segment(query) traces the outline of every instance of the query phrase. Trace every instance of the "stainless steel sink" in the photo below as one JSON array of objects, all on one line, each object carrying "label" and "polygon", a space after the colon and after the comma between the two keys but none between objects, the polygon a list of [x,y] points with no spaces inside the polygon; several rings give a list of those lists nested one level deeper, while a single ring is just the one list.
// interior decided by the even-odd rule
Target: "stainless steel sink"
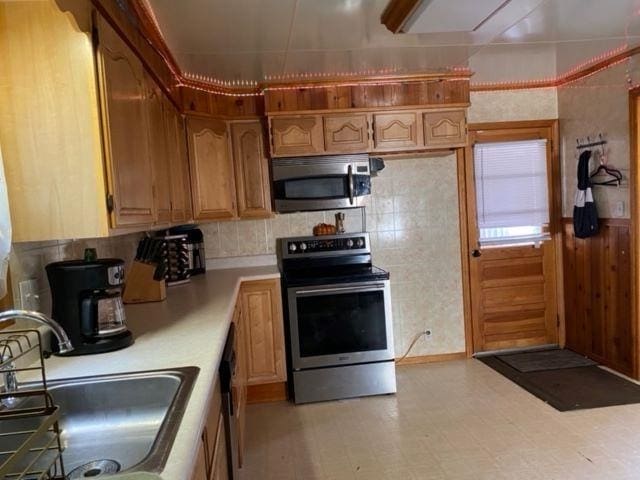
[{"label": "stainless steel sink", "polygon": [[66,472],[70,479],[104,477],[110,473],[139,471],[156,472],[163,468],[177,432],[199,369],[195,367],[87,377],[50,381],[48,387],[55,404],[60,407],[61,417],[59,422],[64,450],[62,455]]}]

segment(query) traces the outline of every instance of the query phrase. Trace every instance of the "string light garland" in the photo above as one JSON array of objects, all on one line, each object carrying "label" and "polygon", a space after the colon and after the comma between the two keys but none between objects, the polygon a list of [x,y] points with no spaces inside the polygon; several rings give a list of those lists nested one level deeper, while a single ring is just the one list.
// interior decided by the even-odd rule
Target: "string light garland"
[{"label": "string light garland", "polygon": [[[161,56],[174,78],[176,86],[189,88],[213,94],[236,97],[263,96],[266,91],[275,91],[340,87],[347,87],[361,85],[387,85],[410,81],[428,81],[428,76],[440,74],[457,74],[461,76],[437,79],[437,81],[468,81],[473,72],[466,66],[452,66],[430,74],[423,72],[413,74],[412,80],[402,77],[410,75],[406,69],[398,67],[391,67],[380,69],[368,69],[352,72],[309,72],[274,75],[265,75],[262,82],[240,79],[228,80],[190,72],[182,72],[179,67],[164,54],[162,49],[152,44],[157,53]],[[553,88],[566,86],[574,82],[591,76],[628,60],[629,56],[608,63],[592,72],[580,75],[584,70],[628,52],[629,45],[624,44],[575,65],[561,75],[532,80],[484,82],[473,83],[470,88],[474,91]],[[151,26],[166,48],[166,42],[158,21],[148,0],[140,0],[139,4]],[[627,70],[626,75],[629,89],[636,88],[639,84],[633,84],[631,77]],[[280,81],[289,85],[277,85]],[[315,81],[319,83],[306,83]]]}]

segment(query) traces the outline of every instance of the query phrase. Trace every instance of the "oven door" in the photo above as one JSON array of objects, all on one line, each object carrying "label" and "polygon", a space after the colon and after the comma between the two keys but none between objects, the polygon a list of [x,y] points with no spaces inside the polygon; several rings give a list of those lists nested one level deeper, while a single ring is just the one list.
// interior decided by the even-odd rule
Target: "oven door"
[{"label": "oven door", "polygon": [[357,283],[287,288],[290,329],[290,337],[293,369],[298,370],[308,368],[345,365],[390,360],[394,358],[392,321],[389,280]]}]

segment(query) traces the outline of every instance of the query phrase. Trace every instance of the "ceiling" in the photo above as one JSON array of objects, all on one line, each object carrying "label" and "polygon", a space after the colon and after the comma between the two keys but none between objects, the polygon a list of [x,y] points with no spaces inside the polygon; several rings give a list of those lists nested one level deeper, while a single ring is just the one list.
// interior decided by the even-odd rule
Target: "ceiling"
[{"label": "ceiling", "polygon": [[[429,0],[441,8],[439,14],[432,5],[424,9],[425,18],[414,19],[412,30],[432,32],[441,28],[446,32],[392,34],[379,20],[389,0],[183,0],[147,0],[168,46],[183,72],[223,81],[260,81],[306,75],[322,75],[429,72],[456,67],[469,67],[475,73],[471,83],[526,81],[555,77],[607,52],[640,45],[640,0],[434,0]],[[459,22],[462,29],[477,27],[473,32],[455,31],[459,23],[450,13],[456,6],[469,14]],[[502,5],[499,14],[488,18],[485,11],[495,9],[495,5]],[[435,14],[448,16],[439,23],[432,20]],[[477,19],[485,19],[478,28]]]}]

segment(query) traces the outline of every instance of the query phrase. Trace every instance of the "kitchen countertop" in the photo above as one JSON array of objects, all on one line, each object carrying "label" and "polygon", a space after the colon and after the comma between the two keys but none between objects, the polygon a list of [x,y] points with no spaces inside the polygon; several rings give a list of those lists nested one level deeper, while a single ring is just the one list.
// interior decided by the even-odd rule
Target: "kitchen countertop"
[{"label": "kitchen countertop", "polygon": [[190,283],[168,288],[167,301],[126,306],[127,323],[136,340],[132,346],[115,352],[77,357],[52,357],[46,361],[47,377],[51,379],[192,366],[200,367],[200,372],[195,383],[183,418],[164,469],[159,477],[134,474],[110,477],[115,478],[178,480],[190,478],[200,443],[200,434],[206,419],[208,400],[218,373],[218,368],[235,304],[235,300],[241,281],[280,278],[276,265],[270,266],[207,271],[205,275],[194,277]]}]

